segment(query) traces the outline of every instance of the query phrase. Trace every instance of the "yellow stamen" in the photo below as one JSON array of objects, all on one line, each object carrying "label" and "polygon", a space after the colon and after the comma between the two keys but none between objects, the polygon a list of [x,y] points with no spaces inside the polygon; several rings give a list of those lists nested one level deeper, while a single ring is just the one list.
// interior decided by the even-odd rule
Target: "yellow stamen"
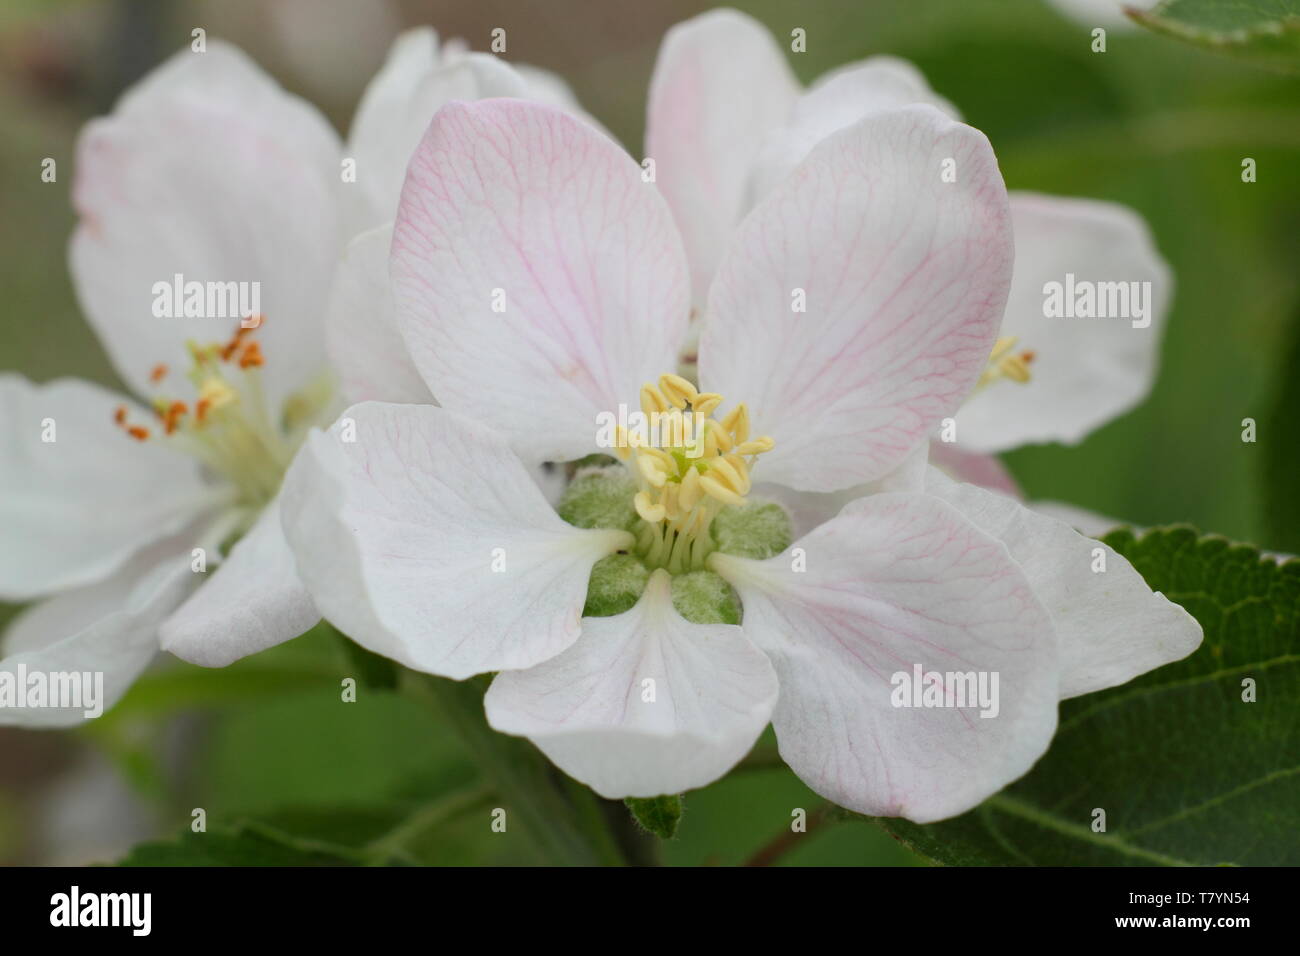
[{"label": "yellow stamen", "polygon": [[699,568],[715,546],[710,531],[713,519],[724,507],[743,506],[752,487],[751,470],[758,457],[775,447],[770,436],[749,439],[750,423],[748,407],[741,402],[720,420],[711,417],[724,400],[718,393],[703,393],[680,375],[664,374],[656,384],[645,384],[640,391],[641,408],[650,425],[648,436],[622,427],[617,431],[618,453],[631,467],[639,485],[633,504],[644,525],[638,539],[639,554],[651,567],[665,567],[674,573]]}]

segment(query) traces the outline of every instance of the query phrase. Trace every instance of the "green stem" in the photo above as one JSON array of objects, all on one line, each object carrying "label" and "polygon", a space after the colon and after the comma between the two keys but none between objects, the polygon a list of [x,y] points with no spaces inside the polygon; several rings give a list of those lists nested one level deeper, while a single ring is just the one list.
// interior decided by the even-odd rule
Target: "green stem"
[{"label": "green stem", "polygon": [[484,774],[486,783],[501,797],[509,820],[518,820],[546,862],[559,865],[623,865],[627,862],[609,828],[601,802],[591,791],[560,775],[534,746],[524,739],[500,734],[487,724],[483,709],[483,697],[488,681],[476,677],[462,682],[404,670],[400,686],[407,693],[431,707],[448,727],[455,731]]},{"label": "green stem", "polygon": [[426,805],[388,832],[372,841],[362,851],[365,859],[375,865],[386,865],[395,858],[411,859],[407,851],[410,844],[427,831],[441,825],[462,814],[486,805],[493,796],[492,791],[484,787],[478,787],[444,796]]}]

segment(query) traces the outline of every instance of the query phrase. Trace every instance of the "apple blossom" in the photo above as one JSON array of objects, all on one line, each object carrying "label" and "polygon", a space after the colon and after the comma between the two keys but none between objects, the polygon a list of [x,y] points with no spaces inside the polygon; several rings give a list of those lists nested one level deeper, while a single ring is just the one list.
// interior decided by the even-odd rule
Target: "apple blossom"
[{"label": "apple blossom", "polygon": [[[1015,241],[1015,265],[1009,298],[987,369],[950,427],[937,433],[936,461],[965,478],[1010,492],[1015,484],[996,461],[982,456],[1040,442],[1078,443],[1090,432],[1138,404],[1149,393],[1173,283],[1140,215],[1116,203],[1012,192],[1009,206]],[[926,102],[959,119],[956,107],[930,89],[921,73],[907,61],[881,55],[833,70],[802,91],[777,44],[762,24],[732,9],[713,10],[673,27],[662,43],[651,84],[646,136],[647,154],[655,160],[658,180],[681,231],[690,263],[697,310],[733,229],[748,210],[794,168],[818,141],[873,111]],[[1067,273],[1087,282],[1143,282],[1152,292],[1147,326],[1138,328],[1122,318],[1057,318],[1044,315],[1044,285],[1066,280]]]},{"label": "apple blossom", "polygon": [[[638,164],[602,133],[558,111],[522,101],[494,100],[443,107],[412,157],[393,234],[391,264],[397,336],[388,363],[410,362],[442,407],[368,401],[350,407],[329,433],[313,432],[286,476],[281,517],[303,581],[324,616],[364,647],[418,670],[457,679],[497,671],[484,706],[495,729],[528,737],[561,768],[607,797],[652,796],[705,785],[729,771],[771,720],[785,761],[816,791],[852,810],[928,821],[963,812],[1025,772],[1051,741],[1059,697],[1121,682],[1195,649],[1201,629],[1113,553],[1103,581],[1088,566],[1095,543],[1006,499],[926,473],[925,450],[932,430],[958,407],[986,371],[1012,281],[1013,243],[1007,195],[987,139],[928,104],[876,109],[821,138],[747,212],[709,263],[696,383],[675,371],[700,292],[689,264],[694,239]],[[954,688],[944,685],[937,707],[901,708],[891,703],[891,672],[932,670],[998,673],[1001,699],[991,720],[952,704]],[[556,512],[529,476],[538,461],[570,462],[613,450],[618,460],[579,467]],[[624,429],[610,450],[596,440],[603,418],[629,404],[660,423],[658,442]],[[823,519],[806,529],[778,502],[783,493]],[[776,500],[758,500],[759,474]]]},{"label": "apple blossom", "polygon": [[[529,67],[525,78],[494,57],[439,47],[431,29],[403,34],[361,100],[346,147],[314,107],[284,91],[237,49],[219,42],[174,56],[125,93],[111,116],[91,122],[81,136],[73,198],[81,220],[70,249],[71,272],[81,306],[133,398],[67,378],[39,386],[17,375],[0,376],[3,535],[0,539],[0,598],[11,601],[47,598],[17,618],[5,635],[0,669],[103,671],[110,707],[162,647],[195,663],[216,666],[297,636],[320,618],[298,579],[280,529],[278,494],[282,475],[309,427],[332,420],[343,399],[330,371],[322,321],[347,238],[393,217],[408,155],[436,109],[451,98],[533,95],[577,109],[560,80]],[[0,721],[60,725],[80,721],[80,709],[43,708],[0,712]],[[211,294],[252,284],[257,316],[211,307]]]}]

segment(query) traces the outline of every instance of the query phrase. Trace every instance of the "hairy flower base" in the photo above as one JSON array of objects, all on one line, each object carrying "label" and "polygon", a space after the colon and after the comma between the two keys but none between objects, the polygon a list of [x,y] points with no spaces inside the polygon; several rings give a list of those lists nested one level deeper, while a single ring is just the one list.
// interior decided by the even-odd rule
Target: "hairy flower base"
[{"label": "hairy flower base", "polygon": [[[648,526],[631,503],[639,485],[623,466],[585,467],[574,476],[559,505],[559,515],[576,527],[627,530],[633,532]],[[717,552],[762,560],[784,551],[792,541],[792,524],[787,512],[774,502],[746,500],[741,505],[722,505],[703,531],[703,549],[709,554]],[[639,548],[605,557],[594,565],[589,581],[584,616],[603,617],[621,614],[637,604],[655,567]],[[711,570],[702,569],[677,569],[672,576],[673,605],[684,618],[695,623],[741,623],[741,601],[729,584]]]}]

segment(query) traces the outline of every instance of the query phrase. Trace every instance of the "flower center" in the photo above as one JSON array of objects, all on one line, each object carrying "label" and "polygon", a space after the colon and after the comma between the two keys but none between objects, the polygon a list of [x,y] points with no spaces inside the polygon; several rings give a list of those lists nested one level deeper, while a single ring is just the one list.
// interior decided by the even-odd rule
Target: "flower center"
[{"label": "flower center", "polygon": [[156,420],[153,427],[127,421],[127,406],[118,406],[114,416],[116,424],[130,437],[139,441],[158,440],[198,459],[209,471],[234,485],[241,505],[259,509],[275,495],[293,453],[308,428],[324,410],[330,391],[327,380],[310,386],[286,400],[280,422],[273,424],[260,375],[265,358],[251,328],[241,326],[230,340],[203,345],[187,342],[191,364],[186,374],[193,391],[192,404],[161,390],[170,370],[163,364],[155,366],[149,379],[159,390],[150,403]]},{"label": "flower center", "polygon": [[1031,378],[1030,366],[1036,356],[1033,350],[1013,351],[1018,341],[1016,336],[999,337],[992,350],[986,368],[981,374],[975,388],[979,390],[1000,381],[1011,381],[1021,385],[1029,382]]},{"label": "flower center", "polygon": [[751,439],[748,409],[742,401],[719,420],[712,416],[724,399],[716,393],[701,393],[684,377],[667,373],[641,389],[640,402],[646,426],[642,429],[618,428],[616,450],[620,458],[629,463],[638,486],[633,503],[641,522],[637,529],[637,554],[649,569],[662,567],[675,574],[703,568],[705,559],[715,546],[709,531],[715,517],[726,506],[744,506],[751,487],[750,472],[757,457],[775,446],[770,436]]}]

